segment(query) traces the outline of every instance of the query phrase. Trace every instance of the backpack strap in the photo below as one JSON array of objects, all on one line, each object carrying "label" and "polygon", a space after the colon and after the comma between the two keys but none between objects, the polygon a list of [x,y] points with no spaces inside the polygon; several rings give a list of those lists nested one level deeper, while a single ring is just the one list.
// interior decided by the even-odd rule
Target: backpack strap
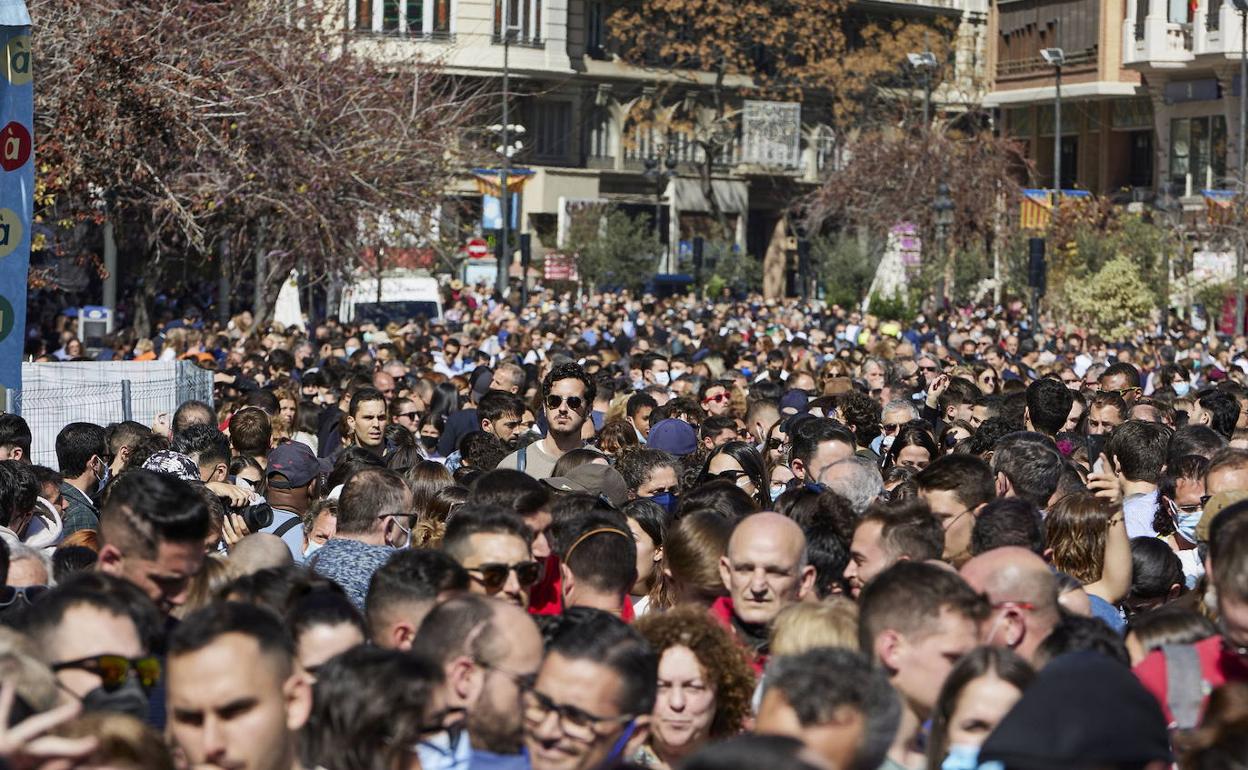
[{"label": "backpack strap", "polygon": [[302,519],[298,516],[294,516],[294,517],[286,521],[274,530],[273,534],[280,538],[281,538],[296,526],[302,524]]},{"label": "backpack strap", "polygon": [[1176,728],[1184,730],[1193,728],[1197,726],[1205,697],[1209,688],[1204,680],[1198,654],[1194,644],[1171,644],[1162,646],[1166,664],[1167,694],[1167,705],[1171,713]]}]

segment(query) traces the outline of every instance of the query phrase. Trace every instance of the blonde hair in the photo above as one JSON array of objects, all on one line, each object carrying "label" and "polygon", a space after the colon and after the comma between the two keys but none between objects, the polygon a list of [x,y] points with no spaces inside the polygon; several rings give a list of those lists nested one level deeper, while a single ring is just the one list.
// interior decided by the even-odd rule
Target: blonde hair
[{"label": "blonde hair", "polygon": [[90,755],[90,765],[117,768],[124,770],[175,770],[175,765],[169,750],[159,734],[153,729],[134,717],[125,714],[105,712],[84,713],[55,731],[58,735],[71,738],[92,737],[97,740],[97,747]]},{"label": "blonde hair", "polygon": [[29,638],[7,627],[0,626],[0,682],[12,682],[16,692],[35,712],[42,712],[55,707],[60,693],[55,676],[41,659]]},{"label": "blonde hair", "polygon": [[823,602],[800,602],[789,607],[779,613],[773,623],[770,635],[770,652],[774,656],[795,655],[819,647],[834,647],[858,650],[858,606],[853,602],[843,597],[831,597]]}]

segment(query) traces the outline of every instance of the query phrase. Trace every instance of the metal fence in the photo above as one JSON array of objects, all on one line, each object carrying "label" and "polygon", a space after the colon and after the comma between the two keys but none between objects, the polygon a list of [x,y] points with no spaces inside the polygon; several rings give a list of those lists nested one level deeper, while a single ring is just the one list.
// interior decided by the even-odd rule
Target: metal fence
[{"label": "metal fence", "polygon": [[156,415],[163,412],[171,415],[181,403],[190,400],[212,401],[212,373],[185,361],[173,362],[74,362],[43,364],[23,364],[22,375],[23,387],[10,393],[12,410],[24,418],[32,431],[32,459],[34,463],[56,468],[55,438],[66,424],[80,421],[91,422],[104,426],[127,419],[151,426]]}]

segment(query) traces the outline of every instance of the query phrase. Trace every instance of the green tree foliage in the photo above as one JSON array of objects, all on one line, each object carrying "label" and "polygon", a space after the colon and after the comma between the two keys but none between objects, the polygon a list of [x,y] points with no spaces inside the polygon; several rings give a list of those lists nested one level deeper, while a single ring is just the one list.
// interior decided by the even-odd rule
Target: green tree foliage
[{"label": "green tree foliage", "polygon": [[1120,254],[1112,258],[1086,280],[1068,285],[1065,294],[1071,319],[1086,326],[1107,338],[1118,339],[1131,338],[1139,330],[1148,326],[1150,313],[1156,305],[1156,295],[1152,287],[1143,278],[1135,260],[1127,254]]},{"label": "green tree foliage", "polygon": [[881,249],[872,249],[869,241],[846,234],[838,234],[814,239],[811,246],[812,257],[816,262],[820,286],[829,305],[856,306],[867,293],[882,255]]},{"label": "green tree foliage", "polygon": [[633,218],[608,203],[583,208],[571,219],[566,246],[567,252],[576,256],[579,274],[584,284],[604,287],[639,288],[655,273],[658,265],[658,247],[648,222]]}]

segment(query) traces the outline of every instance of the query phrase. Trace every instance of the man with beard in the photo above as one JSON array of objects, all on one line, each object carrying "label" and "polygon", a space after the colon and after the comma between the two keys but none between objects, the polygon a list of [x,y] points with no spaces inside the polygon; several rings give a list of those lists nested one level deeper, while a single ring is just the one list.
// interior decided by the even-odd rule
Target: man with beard
[{"label": "man with beard", "polygon": [[508,603],[478,595],[466,595],[450,599],[435,608],[424,618],[411,649],[441,664],[445,675],[445,703],[448,714],[455,714],[455,721],[447,724],[447,731],[421,743],[417,748],[422,768],[433,770],[469,766],[476,768],[528,768],[527,761],[521,752],[523,731],[521,696],[526,688],[531,686],[542,662],[542,636],[526,611]]},{"label": "man with beard", "polygon": [[519,470],[537,479],[550,478],[558,459],[568,452],[583,446],[582,428],[590,413],[596,394],[596,384],[580,365],[569,362],[555,366],[542,382],[542,392],[548,431],[545,438],[521,448],[505,457],[498,467]]},{"label": "man with beard", "polygon": [[[475,412],[478,430],[497,437],[508,452],[514,450],[525,410],[525,405],[522,398],[510,392],[491,390],[481,397]],[[462,438],[471,434],[466,432],[460,439],[453,452],[448,455],[446,463],[448,470],[455,471],[462,463]]]}]

